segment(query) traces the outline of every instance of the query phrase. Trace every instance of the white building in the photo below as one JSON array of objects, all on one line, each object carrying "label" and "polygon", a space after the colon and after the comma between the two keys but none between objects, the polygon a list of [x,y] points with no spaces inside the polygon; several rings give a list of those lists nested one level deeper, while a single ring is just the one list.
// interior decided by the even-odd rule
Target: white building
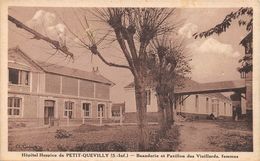
[{"label": "white building", "polygon": [[[187,115],[194,115],[205,116],[205,117],[211,114],[212,113],[217,117],[221,116],[228,117],[232,117],[233,110],[232,107],[232,100],[220,93],[209,93],[207,94],[202,94],[184,95],[180,96],[177,102],[176,107],[176,112],[179,113],[183,113]],[[136,111],[136,105],[135,96],[134,83],[131,83],[124,88],[125,90],[125,113],[135,113]],[[155,91],[148,89],[147,92],[147,112],[150,113],[156,113],[158,110],[157,105],[157,101],[155,93]],[[189,89],[196,88],[200,83],[190,80],[187,79],[184,84],[185,88],[185,89]],[[243,107],[242,109],[242,115],[244,112]],[[148,116],[149,118],[149,113]]]}]

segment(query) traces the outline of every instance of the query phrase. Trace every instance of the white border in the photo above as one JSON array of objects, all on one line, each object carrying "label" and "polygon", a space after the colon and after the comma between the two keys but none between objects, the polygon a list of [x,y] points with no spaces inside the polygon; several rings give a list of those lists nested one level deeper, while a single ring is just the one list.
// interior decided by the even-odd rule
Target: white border
[{"label": "white border", "polygon": [[[259,145],[260,145],[259,123],[260,119],[259,117],[260,109],[256,107],[258,107],[260,103],[259,95],[260,93],[259,78],[260,74],[259,69],[260,61],[259,57],[260,51],[259,38],[260,32],[260,4],[259,0],[236,0],[232,1],[220,0],[216,1],[198,0],[194,1],[190,0],[178,0],[174,1],[170,0],[163,0],[159,1],[153,0],[140,0],[130,1],[114,0],[104,1],[103,0],[101,4],[94,0],[90,0],[86,1],[82,0],[73,1],[69,0],[58,0],[54,1],[48,0],[43,1],[31,0],[24,1],[18,0],[3,0],[0,2],[1,8],[1,18],[0,20],[1,28],[0,32],[1,36],[0,46],[1,50],[0,60],[1,70],[0,74],[1,88],[1,106],[0,110],[1,116],[1,151],[0,156],[1,160],[23,160],[26,158],[21,158],[21,153],[17,152],[8,152],[7,149],[8,142],[7,139],[7,116],[2,113],[6,113],[7,101],[7,86],[8,82],[6,77],[7,69],[8,34],[7,19],[8,6],[30,6],[34,7],[37,6],[66,7],[131,7],[139,7],[143,6],[148,7],[179,7],[188,8],[192,7],[196,8],[211,7],[217,8],[226,7],[236,7],[247,6],[255,8],[254,9],[254,31],[253,37],[254,41],[254,57],[253,62],[254,66],[253,81],[253,104],[254,110],[253,114],[254,122],[254,129],[253,133],[254,139],[254,152],[250,153],[230,153],[226,152],[225,154],[239,155],[240,159],[233,159],[236,160],[247,160],[258,161],[260,157],[259,151],[260,151]],[[64,158],[51,158],[31,158],[31,160],[64,160]],[[171,158],[158,159],[148,158],[134,158],[134,160],[174,160]],[[111,160],[111,158],[107,159],[99,158],[87,158],[93,160]],[[65,158],[67,160],[82,160],[85,158]],[[124,160],[126,159],[120,158],[115,158],[114,160]],[[210,160],[208,159],[191,159],[194,160]],[[222,153],[217,152],[213,154],[224,154]],[[128,154],[136,154],[134,151]],[[195,154],[197,152],[192,152],[188,154]],[[55,152],[52,154],[60,154]],[[183,152],[179,154],[187,154]],[[181,160],[187,160],[186,158]],[[165,154],[163,153],[157,153],[160,154]]]}]

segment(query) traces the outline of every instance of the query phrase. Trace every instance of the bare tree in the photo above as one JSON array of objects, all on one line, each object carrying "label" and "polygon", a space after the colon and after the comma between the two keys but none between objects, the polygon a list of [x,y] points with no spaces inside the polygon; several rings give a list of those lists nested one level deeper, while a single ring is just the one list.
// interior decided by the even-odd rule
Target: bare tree
[{"label": "bare tree", "polygon": [[151,79],[151,83],[150,83],[156,92],[158,106],[158,110],[160,127],[160,134],[162,138],[165,135],[167,130],[170,129],[173,122],[173,102],[175,102],[175,98],[174,89],[179,86],[183,85],[183,78],[189,74],[191,69],[189,65],[190,60],[185,52],[183,43],[177,41],[179,40],[174,40],[165,35],[163,37],[154,39],[151,45],[151,49],[148,55],[147,64],[149,71],[149,75]]},{"label": "bare tree", "polygon": [[[92,14],[110,26],[115,36],[117,44],[120,46],[121,52],[127,61],[128,65],[119,64],[107,61],[99,49],[98,46],[103,39],[104,41],[105,34],[103,38],[99,40],[95,40],[92,33],[89,28],[86,16],[84,16],[84,24],[81,24],[84,30],[87,31],[88,41],[75,33],[69,28],[68,28],[72,35],[76,37],[85,48],[91,51],[92,54],[96,55],[106,64],[110,66],[124,68],[130,70],[134,77],[137,114],[139,130],[139,150],[146,150],[148,147],[148,139],[149,139],[147,127],[146,112],[147,112],[145,87],[147,86],[147,68],[146,64],[147,54],[147,48],[148,46],[154,38],[171,31],[176,28],[176,23],[172,22],[169,22],[169,18],[175,13],[175,9],[157,8],[107,8],[105,9],[95,9],[91,11]],[[8,17],[9,21],[13,22],[17,27],[25,30],[34,35],[37,40],[43,40],[53,45],[54,48],[73,58],[73,54],[65,46],[61,46],[58,42],[47,37],[28,27],[10,15]]]}]

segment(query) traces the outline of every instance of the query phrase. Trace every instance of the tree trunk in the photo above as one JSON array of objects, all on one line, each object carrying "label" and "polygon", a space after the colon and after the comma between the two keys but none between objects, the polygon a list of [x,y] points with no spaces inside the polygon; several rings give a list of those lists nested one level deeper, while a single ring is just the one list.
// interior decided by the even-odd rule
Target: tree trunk
[{"label": "tree trunk", "polygon": [[165,101],[164,97],[158,94],[157,93],[157,97],[158,113],[158,121],[160,129],[160,137],[164,137],[165,136],[167,127],[166,122],[165,105]]},{"label": "tree trunk", "polygon": [[170,110],[170,124],[173,125],[174,123],[174,98],[175,100],[174,96],[169,96],[169,101],[170,103],[169,104],[170,108],[169,106]]},{"label": "tree trunk", "polygon": [[137,115],[138,123],[139,129],[138,127],[139,132],[138,145],[139,151],[146,151],[148,148],[149,139],[149,135],[147,127],[147,113],[146,100],[145,85],[143,80],[139,78],[140,79],[135,78],[135,91],[136,103]]},{"label": "tree trunk", "polygon": [[171,129],[172,122],[173,122],[172,118],[172,114],[171,105],[169,98],[168,97],[164,99],[168,99],[168,102],[165,109],[166,116],[165,114],[166,118],[166,125],[167,129]]}]

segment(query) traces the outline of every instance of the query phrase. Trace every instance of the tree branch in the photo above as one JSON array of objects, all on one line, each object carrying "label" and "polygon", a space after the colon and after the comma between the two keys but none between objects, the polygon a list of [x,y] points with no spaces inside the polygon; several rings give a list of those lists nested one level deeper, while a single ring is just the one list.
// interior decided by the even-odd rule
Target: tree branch
[{"label": "tree branch", "polygon": [[129,69],[131,70],[131,68],[129,66],[117,64],[109,62],[106,60],[105,59],[97,49],[97,48],[94,44],[91,48],[90,46],[90,49],[93,54],[98,56],[103,62],[109,66],[117,67]]},{"label": "tree branch", "polygon": [[[58,41],[50,39],[50,38],[43,35],[27,26],[18,20],[13,17],[9,15],[8,16],[8,20],[13,23],[19,28],[25,30],[30,33],[34,35],[35,37],[35,39],[40,40],[40,39],[54,46],[57,51],[59,50],[60,51],[68,56],[70,56],[72,59],[74,54],[70,52],[66,46],[61,46]],[[87,49],[91,50],[91,52],[99,57],[102,61],[103,62],[109,66],[118,67],[123,68],[130,69],[130,67],[125,65],[115,64],[117,63],[108,62],[100,53],[97,49],[96,47],[96,50],[92,50],[94,49],[93,46],[88,48],[86,47]]]},{"label": "tree branch", "polygon": [[253,9],[251,8],[246,7],[246,8],[243,7],[241,8],[235,12],[231,12],[230,14],[226,15],[226,16],[222,22],[218,24],[214,27],[209,29],[209,30],[202,32],[198,33],[194,33],[193,36],[195,39],[205,37],[205,38],[214,34],[215,33],[219,35],[220,34],[226,31],[230,26],[233,20],[235,20],[244,15],[247,15],[250,19],[248,23],[239,21],[239,25],[245,25],[247,26],[246,30],[250,32],[253,28],[252,26],[253,16]]},{"label": "tree branch", "polygon": [[129,52],[127,49],[126,45],[121,34],[121,32],[115,29],[115,32],[117,40],[126,58],[127,59],[129,64],[131,68],[134,68],[134,64]]},{"label": "tree branch", "polygon": [[50,38],[45,36],[34,30],[30,28],[18,20],[13,17],[9,15],[8,16],[8,20],[13,23],[19,28],[23,29],[27,31],[35,36],[35,39],[39,40],[40,39],[53,45],[56,49],[61,51],[68,56],[71,56],[69,57],[73,58],[73,54],[69,51],[68,52],[68,48],[65,46],[61,46],[59,42],[55,40],[50,39]]}]

